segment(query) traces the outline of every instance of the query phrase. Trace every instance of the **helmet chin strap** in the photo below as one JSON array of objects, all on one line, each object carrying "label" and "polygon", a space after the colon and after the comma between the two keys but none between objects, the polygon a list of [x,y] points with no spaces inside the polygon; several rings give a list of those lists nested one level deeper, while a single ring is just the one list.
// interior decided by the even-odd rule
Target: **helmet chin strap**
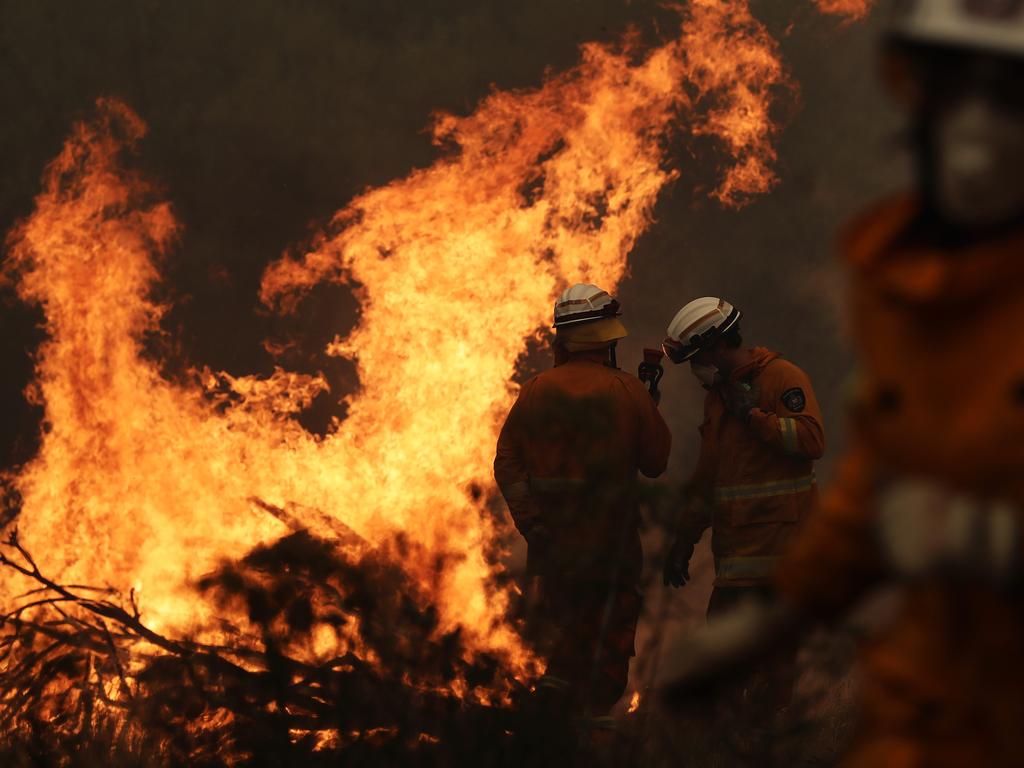
[{"label": "helmet chin strap", "polygon": [[617,369],[618,368],[617,361],[617,341],[611,344],[608,349],[608,359],[606,363],[609,367]]}]

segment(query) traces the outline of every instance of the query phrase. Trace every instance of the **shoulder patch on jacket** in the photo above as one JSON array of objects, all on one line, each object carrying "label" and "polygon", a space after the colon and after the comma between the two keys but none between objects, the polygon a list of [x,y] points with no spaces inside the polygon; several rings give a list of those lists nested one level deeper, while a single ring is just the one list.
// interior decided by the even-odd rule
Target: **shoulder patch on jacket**
[{"label": "shoulder patch on jacket", "polygon": [[806,405],[806,397],[802,388],[796,387],[788,390],[781,395],[781,400],[788,410],[795,413],[799,413],[803,411]]}]

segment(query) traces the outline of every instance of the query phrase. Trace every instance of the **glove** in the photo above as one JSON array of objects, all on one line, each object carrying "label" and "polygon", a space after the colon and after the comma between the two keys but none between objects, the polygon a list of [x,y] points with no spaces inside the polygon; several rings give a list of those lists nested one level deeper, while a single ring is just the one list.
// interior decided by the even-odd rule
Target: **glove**
[{"label": "glove", "polygon": [[665,372],[664,367],[659,363],[655,363],[644,361],[639,364],[638,371],[638,378],[648,386],[652,394],[658,392],[658,385]]},{"label": "glove", "polygon": [[663,570],[663,586],[671,585],[677,588],[682,586],[690,580],[689,563],[694,551],[694,543],[685,543],[678,537],[669,552]]},{"label": "glove", "polygon": [[726,408],[729,413],[744,423],[748,423],[750,419],[750,413],[757,405],[759,401],[759,390],[756,384],[750,384],[740,381],[733,381],[726,384],[724,395]]}]

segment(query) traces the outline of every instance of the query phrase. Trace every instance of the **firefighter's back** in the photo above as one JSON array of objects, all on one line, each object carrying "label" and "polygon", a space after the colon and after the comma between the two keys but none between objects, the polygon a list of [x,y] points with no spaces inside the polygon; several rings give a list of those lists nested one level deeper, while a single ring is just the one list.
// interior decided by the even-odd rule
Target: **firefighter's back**
[{"label": "firefighter's back", "polygon": [[648,397],[639,380],[602,362],[597,356],[576,355],[565,363],[542,373],[529,382],[524,392],[525,428],[527,440],[526,461],[531,478],[560,478],[603,483],[620,483],[628,481],[640,468],[639,444],[642,430],[641,415],[635,401],[639,397]]}]

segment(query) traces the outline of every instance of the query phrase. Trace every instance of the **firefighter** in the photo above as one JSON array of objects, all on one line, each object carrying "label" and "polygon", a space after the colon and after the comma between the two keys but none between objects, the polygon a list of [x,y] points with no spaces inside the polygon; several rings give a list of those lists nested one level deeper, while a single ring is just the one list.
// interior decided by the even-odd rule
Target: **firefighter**
[{"label": "firefighter", "polygon": [[666,691],[677,698],[713,671],[727,669],[778,639],[843,615],[882,584],[899,585],[903,601],[895,616],[862,646],[863,685],[859,733],[846,760],[848,766],[1024,766],[1020,727],[1024,720],[1024,616],[1022,506],[1024,502],[1024,346],[1015,335],[1024,322],[1024,5],[1021,0],[919,0],[895,4],[884,51],[888,78],[911,118],[918,179],[913,194],[875,207],[851,227],[843,244],[850,276],[852,335],[862,365],[850,402],[852,438],[834,484],[778,571],[779,600],[731,617],[728,625],[699,639],[706,652],[678,656]]},{"label": "firefighter", "polygon": [[[689,562],[704,531],[711,527],[716,582],[706,612],[710,621],[747,601],[766,599],[771,589],[770,579],[787,544],[818,504],[814,463],[824,452],[824,437],[820,409],[808,377],[800,368],[765,348],[744,348],[739,325],[742,312],[721,298],[704,297],[688,303],[673,317],[662,349],[675,364],[689,362],[695,378],[706,390],[699,459],[688,486],[688,502],[675,540],[664,565],[663,584],[679,587],[689,581]],[[735,741],[736,761],[754,756],[763,740],[762,728],[769,728],[789,704],[794,678],[796,647],[794,643],[765,658],[753,674],[724,689],[718,701],[726,722],[741,713],[756,727]]]},{"label": "firefighter", "polygon": [[556,366],[525,383],[501,430],[494,464],[495,476],[515,524],[528,544],[528,571],[541,576],[540,619],[548,668],[539,688],[555,693],[567,712],[603,718],[625,691],[640,605],[639,584],[642,562],[635,496],[638,472],[653,479],[666,470],[672,436],[651,396],[639,379],[616,368],[616,343],[628,334],[619,317],[619,304],[608,293],[593,285],[577,284],[566,290],[556,303],[554,313]]},{"label": "firefighter", "polygon": [[808,376],[798,367],[765,348],[744,348],[739,327],[741,312],[723,299],[706,297],[694,300],[682,308],[671,321],[663,348],[673,363],[689,362],[694,376],[706,390],[699,459],[689,485],[691,500],[664,568],[664,584],[679,587],[689,580],[689,560],[705,529],[711,528],[716,582],[708,608],[709,618],[729,609],[742,600],[764,592],[782,551],[818,502],[813,462],[824,452],[824,437],[820,409]]}]

